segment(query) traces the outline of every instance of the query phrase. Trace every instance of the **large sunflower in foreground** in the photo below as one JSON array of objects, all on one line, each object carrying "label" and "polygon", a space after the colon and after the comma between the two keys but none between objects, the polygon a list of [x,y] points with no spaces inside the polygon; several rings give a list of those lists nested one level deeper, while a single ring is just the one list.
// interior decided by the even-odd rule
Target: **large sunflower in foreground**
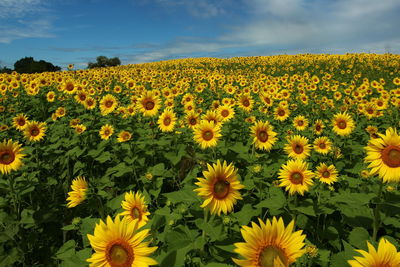
[{"label": "large sunflower in foreground", "polygon": [[353,260],[349,260],[348,262],[351,267],[376,267],[380,266],[385,267],[396,267],[400,266],[400,252],[397,252],[396,247],[384,238],[382,238],[379,243],[377,249],[367,241],[368,248],[368,252],[363,250],[355,250],[363,256],[355,256]]},{"label": "large sunflower in foreground", "polygon": [[67,207],[70,208],[74,207],[80,204],[86,197],[86,192],[88,188],[88,184],[85,179],[84,177],[78,176],[77,178],[72,181],[71,189],[73,190],[68,193],[67,203]]},{"label": "large sunflower in foreground", "polygon": [[138,102],[138,108],[143,114],[145,116],[151,117],[156,115],[160,107],[160,102],[159,98],[155,95],[155,92],[151,91],[145,91],[139,99]]},{"label": "large sunflower in foreground", "polygon": [[400,182],[400,137],[397,133],[396,129],[392,128],[386,129],[386,134],[377,134],[381,137],[379,138],[369,140],[369,144],[365,147],[367,154],[365,162],[371,163],[367,166],[371,169],[371,175],[379,174],[379,177],[385,182]]},{"label": "large sunflower in foreground", "polygon": [[24,134],[26,138],[30,141],[40,141],[45,135],[46,127],[46,123],[42,122],[32,121],[28,123],[27,124],[24,130]]},{"label": "large sunflower in foreground", "polygon": [[305,137],[299,135],[296,135],[288,137],[288,144],[285,145],[284,149],[290,158],[297,159],[303,159],[307,158],[310,154],[311,148],[310,144],[308,144],[308,139]]},{"label": "large sunflower in foreground", "polygon": [[157,122],[161,131],[164,132],[169,132],[173,131],[177,119],[175,114],[173,110],[169,108],[166,108],[160,116]]},{"label": "large sunflower in foreground", "polygon": [[22,164],[22,163],[21,159],[26,155],[21,153],[23,149],[22,150],[21,145],[16,142],[15,143],[11,140],[6,141],[5,139],[0,145],[0,172],[3,174],[7,174],[12,171],[14,170],[18,170]]},{"label": "large sunflower in foreground", "polygon": [[120,216],[116,217],[114,221],[108,216],[105,224],[101,219],[99,224],[96,224],[94,231],[94,235],[87,235],[91,245],[96,252],[87,261],[91,263],[90,266],[119,267],[138,266],[145,267],[158,264],[156,261],[148,256],[154,252],[158,247],[149,247],[149,242],[144,242],[144,239],[148,237],[150,229],[146,229],[139,232],[137,230],[137,220],[129,222],[126,216],[121,221]]},{"label": "large sunflower in foreground", "polygon": [[291,221],[286,228],[281,217],[277,220],[274,216],[271,223],[269,219],[264,223],[259,217],[259,225],[253,222],[252,223],[252,227],[242,226],[241,232],[245,242],[235,243],[236,248],[233,250],[245,259],[237,259],[233,258],[233,261],[240,266],[247,267],[275,267],[288,266],[294,262],[305,253],[305,249],[303,248],[305,245],[304,240],[307,236],[302,234],[302,230],[294,232],[294,221]]},{"label": "large sunflower in foreground", "polygon": [[194,183],[200,187],[194,190],[205,200],[200,207],[209,209],[211,213],[220,215],[222,211],[225,214],[232,211],[234,205],[238,199],[242,199],[241,195],[238,191],[244,187],[237,178],[237,171],[232,164],[226,165],[228,164],[224,161],[222,165],[218,159],[217,163],[212,166],[209,164],[207,165],[208,169],[207,171],[203,171],[203,176],[206,178],[197,178],[198,182]]},{"label": "large sunflower in foreground", "polygon": [[299,193],[300,195],[304,195],[304,192],[308,191],[313,184],[313,179],[314,175],[312,171],[308,170],[308,166],[307,163],[301,160],[297,159],[298,160],[289,160],[286,165],[282,165],[279,175],[280,187],[285,187],[286,192],[288,190],[290,195],[294,195],[295,193]]},{"label": "large sunflower in foreground", "polygon": [[273,126],[268,123],[270,122],[266,122],[258,121],[255,125],[251,127],[251,132],[253,137],[253,144],[254,142],[256,148],[259,149],[263,150],[270,151],[273,145],[276,141],[277,139],[276,137],[277,133],[273,131]]},{"label": "large sunflower in foreground", "polygon": [[128,222],[131,222],[135,220],[138,220],[138,227],[140,228],[145,225],[148,221],[149,220],[147,216],[151,214],[147,211],[147,206],[144,199],[144,196],[137,192],[134,194],[130,191],[130,192],[125,194],[125,199],[126,200],[122,201],[121,205],[124,210],[125,211],[119,214],[122,216],[126,216]]},{"label": "large sunflower in foreground", "polygon": [[353,130],[354,130],[355,126],[354,120],[351,118],[352,117],[345,112],[343,113],[339,113],[334,116],[333,121],[332,119],[333,130],[337,135],[342,136],[346,136],[350,135]]},{"label": "large sunflower in foreground", "polygon": [[218,140],[221,136],[220,131],[221,131],[220,126],[216,125],[212,122],[209,122],[205,120],[202,120],[197,126],[194,130],[194,139],[201,147],[203,149],[216,146]]}]

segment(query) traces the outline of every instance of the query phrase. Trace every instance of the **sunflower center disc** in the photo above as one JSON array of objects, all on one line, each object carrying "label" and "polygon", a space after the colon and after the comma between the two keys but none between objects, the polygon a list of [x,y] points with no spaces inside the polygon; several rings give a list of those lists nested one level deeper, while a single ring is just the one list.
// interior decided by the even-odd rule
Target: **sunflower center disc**
[{"label": "sunflower center disc", "polygon": [[279,116],[284,116],[285,115],[285,111],[284,110],[280,110],[278,113]]},{"label": "sunflower center disc", "polygon": [[266,131],[260,131],[258,136],[260,141],[262,142],[266,142],[268,139],[268,133],[267,135]]},{"label": "sunflower center disc", "polygon": [[296,172],[291,175],[291,179],[289,180],[291,180],[293,184],[301,184],[303,180],[303,175],[301,173],[297,172]]},{"label": "sunflower center disc", "polygon": [[228,181],[222,180],[218,180],[214,185],[214,194],[216,198],[221,199],[225,198],[229,192],[229,185],[230,185]]},{"label": "sunflower center disc", "polygon": [[131,256],[128,250],[127,251],[126,245],[122,244],[114,244],[108,251],[110,263],[111,266],[131,266],[128,264],[131,264],[133,260],[132,254]]},{"label": "sunflower center disc", "polygon": [[270,267],[281,266],[279,265],[275,265],[275,263],[279,264],[279,263],[285,266],[287,266],[287,258],[282,250],[279,249],[273,246],[268,246],[261,251],[259,258],[259,266],[262,267]]},{"label": "sunflower center disc", "polygon": [[227,117],[229,115],[229,111],[225,110],[224,109],[221,113],[221,114],[223,117]]},{"label": "sunflower center disc", "polygon": [[32,129],[30,133],[31,133],[32,136],[37,136],[40,132],[37,128],[33,128],[35,129]]},{"label": "sunflower center disc", "polygon": [[4,152],[0,152],[0,163],[3,164],[7,165],[12,163],[15,159],[15,156],[13,152],[9,151],[2,151]]},{"label": "sunflower center disc", "polygon": [[243,101],[243,106],[248,107],[250,104],[249,99],[248,101],[247,99]]},{"label": "sunflower center disc", "polygon": [[326,148],[326,144],[324,143],[320,143],[319,146],[319,148],[324,149]]},{"label": "sunflower center disc", "polygon": [[67,83],[66,90],[67,91],[73,91],[74,87],[74,85],[70,83],[68,85]]},{"label": "sunflower center disc", "polygon": [[192,118],[191,120],[190,118],[190,123],[191,125],[195,125],[197,121],[195,120],[197,119]]},{"label": "sunflower center disc", "polygon": [[322,174],[323,177],[325,178],[329,178],[330,176],[330,172],[328,171],[324,171]]},{"label": "sunflower center disc", "polygon": [[320,131],[321,130],[321,126],[319,125],[316,126],[316,131]]},{"label": "sunflower center disc", "polygon": [[392,168],[395,168],[400,167],[400,146],[395,146],[391,145],[387,147],[381,152],[382,157],[382,161],[388,166]]},{"label": "sunflower center disc", "polygon": [[165,118],[164,121],[164,125],[167,126],[171,124],[171,118]]},{"label": "sunflower center disc", "polygon": [[20,126],[24,126],[25,124],[25,120],[24,119],[20,119],[19,121],[18,119],[18,125]]},{"label": "sunflower center disc", "polygon": [[109,108],[113,105],[113,101],[109,100],[107,101],[106,101],[105,105],[108,109]]},{"label": "sunflower center disc", "polygon": [[150,101],[148,101],[145,105],[145,109],[148,110],[152,110],[154,108],[155,104],[154,102]]},{"label": "sunflower center disc", "polygon": [[302,153],[304,149],[302,148],[304,147],[298,144],[296,144],[294,148],[294,152],[297,154],[301,154]]},{"label": "sunflower center disc", "polygon": [[131,209],[131,217],[135,219],[139,219],[139,220],[141,219],[141,215],[140,210],[136,207],[135,207]]},{"label": "sunflower center disc", "polygon": [[303,126],[304,124],[305,123],[301,120],[300,121],[299,120],[297,124],[299,125],[297,126]]},{"label": "sunflower center disc", "polygon": [[338,128],[341,129],[345,129],[347,125],[347,123],[345,121],[341,120],[338,124]]},{"label": "sunflower center disc", "polygon": [[211,140],[213,138],[213,134],[212,131],[208,130],[209,131],[205,131],[203,134],[203,139],[207,141]]}]

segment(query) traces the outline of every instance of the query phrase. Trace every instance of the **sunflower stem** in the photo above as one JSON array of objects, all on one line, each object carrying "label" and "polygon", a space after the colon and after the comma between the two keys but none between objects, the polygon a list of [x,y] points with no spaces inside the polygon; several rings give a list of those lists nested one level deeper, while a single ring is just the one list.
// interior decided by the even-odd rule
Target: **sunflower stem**
[{"label": "sunflower stem", "polygon": [[378,203],[377,203],[373,212],[374,213],[373,226],[373,234],[372,238],[374,242],[375,241],[377,240],[377,234],[381,223],[380,220],[380,205],[383,188],[383,183],[381,180],[378,192]]}]

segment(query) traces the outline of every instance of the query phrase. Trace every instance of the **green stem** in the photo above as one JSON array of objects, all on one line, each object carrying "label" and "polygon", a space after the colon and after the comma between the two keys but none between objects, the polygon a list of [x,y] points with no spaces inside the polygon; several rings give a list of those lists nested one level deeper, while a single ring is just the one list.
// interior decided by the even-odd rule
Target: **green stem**
[{"label": "green stem", "polygon": [[[206,224],[208,220],[208,216],[209,214],[208,209],[205,208],[204,211],[204,223]],[[205,242],[206,242],[205,237],[206,234],[204,228],[202,231],[202,237],[204,241]]]},{"label": "green stem", "polygon": [[383,188],[383,183],[381,180],[378,192],[378,203],[377,203],[373,212],[374,213],[373,226],[373,234],[372,238],[374,242],[375,241],[377,240],[377,234],[381,223],[380,218],[380,205]]}]

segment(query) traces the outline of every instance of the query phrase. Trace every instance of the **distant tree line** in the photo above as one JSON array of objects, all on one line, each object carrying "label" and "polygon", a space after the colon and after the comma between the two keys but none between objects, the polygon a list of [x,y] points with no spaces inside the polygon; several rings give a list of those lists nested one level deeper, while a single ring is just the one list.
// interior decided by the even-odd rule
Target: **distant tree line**
[{"label": "distant tree line", "polygon": [[119,58],[117,57],[112,58],[108,58],[105,56],[98,56],[95,63],[89,62],[88,65],[88,69],[104,67],[111,67],[121,65],[121,62]]}]

